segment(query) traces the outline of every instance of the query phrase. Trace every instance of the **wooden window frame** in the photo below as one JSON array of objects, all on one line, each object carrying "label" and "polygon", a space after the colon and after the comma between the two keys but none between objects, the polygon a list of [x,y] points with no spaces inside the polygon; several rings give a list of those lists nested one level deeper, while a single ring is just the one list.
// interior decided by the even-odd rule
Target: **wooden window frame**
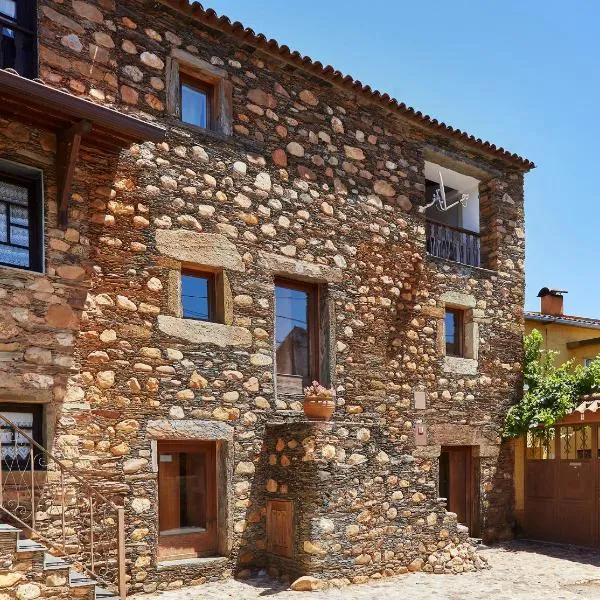
[{"label": "wooden window frame", "polygon": [[[0,181],[23,187],[28,190],[28,200],[27,207],[29,226],[27,227],[29,234],[29,266],[23,266],[7,262],[0,261],[0,266],[5,266],[13,268],[37,272],[43,272],[42,215],[42,199],[41,188],[37,180],[33,177],[28,177],[16,175],[2,170],[0,173]],[[10,240],[10,221],[9,212],[7,209],[7,240]],[[0,203],[5,204],[7,207],[12,203],[0,200]],[[2,242],[10,246],[10,241]],[[23,248],[22,246],[14,246],[16,247]]]},{"label": "wooden window frame", "polygon": [[[320,314],[319,303],[320,286],[316,283],[305,282],[287,278],[277,277],[274,283],[275,287],[282,287],[295,290],[307,292],[308,298],[308,304],[307,311],[308,315],[309,359],[309,364],[310,372],[309,377],[311,381],[315,380],[319,381],[320,375],[319,329],[320,323]],[[291,375],[284,373],[280,373],[277,371],[276,375]],[[275,311],[275,327],[276,329],[277,314]]]},{"label": "wooden window frame", "polygon": [[[226,70],[203,60],[198,56],[181,49],[177,48],[172,50],[166,61],[166,107],[167,113],[179,121],[180,126],[188,128],[192,131],[206,135],[212,138],[223,139],[230,137],[233,133],[233,85]],[[181,103],[181,81],[192,87],[209,91],[210,125],[206,128],[181,121],[182,110]]]},{"label": "wooden window frame", "polygon": [[213,272],[190,268],[191,267],[182,267],[181,272],[181,276],[185,275],[198,278],[202,278],[207,280],[207,291],[208,313],[208,318],[206,319],[196,317],[186,316],[184,312],[183,299],[183,281],[181,284],[181,312],[182,318],[187,319],[205,322],[218,322],[219,311],[217,309],[217,274]]},{"label": "wooden window frame", "polygon": [[[22,403],[0,403],[0,412],[8,412],[29,413],[33,413],[32,434],[33,440],[40,446],[44,446],[43,431],[44,408],[42,404]],[[9,463],[5,460],[1,460],[3,470],[7,471],[22,470],[30,470],[30,468],[26,468],[28,465],[28,461],[19,460]],[[34,461],[34,470],[38,471],[45,470],[44,466],[41,464],[40,459],[42,455],[42,451],[34,445],[33,447]]]},{"label": "wooden window frame", "polygon": [[[214,109],[217,100],[215,97],[216,90],[214,85],[198,76],[182,70],[179,74],[179,93],[180,119],[183,124],[205,130],[213,131],[215,119],[214,116]],[[207,104],[206,127],[196,124],[183,121],[183,91],[182,89],[184,85],[205,94],[207,99]]]},{"label": "wooden window frame", "polygon": [[446,332],[444,328],[444,334],[445,350],[446,356],[451,356],[461,358],[465,358],[465,312],[463,309],[451,307],[446,307],[444,315],[444,327],[445,329],[446,315],[450,313],[454,315],[454,328],[455,340],[454,344],[456,348],[455,352],[451,353],[448,352],[448,343],[446,340]]},{"label": "wooden window frame", "polygon": [[[28,42],[31,47],[28,55],[22,54],[17,56],[16,70],[22,76],[31,79],[35,78],[38,74],[37,27],[37,0],[16,0],[17,14],[14,20],[0,13],[0,28],[6,28],[12,31],[15,37],[15,43],[22,46]],[[5,68],[1,62],[0,63],[0,69]]]}]

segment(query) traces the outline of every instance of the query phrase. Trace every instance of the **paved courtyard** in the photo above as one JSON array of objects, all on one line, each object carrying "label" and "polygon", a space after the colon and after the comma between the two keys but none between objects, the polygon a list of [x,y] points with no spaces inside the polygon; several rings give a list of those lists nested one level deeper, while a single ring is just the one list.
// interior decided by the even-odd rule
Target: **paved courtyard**
[{"label": "paved courtyard", "polygon": [[411,574],[383,580],[377,583],[351,586],[346,588],[315,592],[293,592],[271,579],[261,578],[243,582],[232,580],[191,588],[166,592],[149,597],[155,600],[256,600],[268,597],[274,600],[287,600],[307,598],[311,600],[364,600],[376,598],[380,600],[450,600],[479,599],[492,600],[539,599],[565,600],[577,598],[600,599],[600,552],[584,549],[518,541],[488,548],[483,551],[492,568],[486,571],[452,576],[448,575]]}]

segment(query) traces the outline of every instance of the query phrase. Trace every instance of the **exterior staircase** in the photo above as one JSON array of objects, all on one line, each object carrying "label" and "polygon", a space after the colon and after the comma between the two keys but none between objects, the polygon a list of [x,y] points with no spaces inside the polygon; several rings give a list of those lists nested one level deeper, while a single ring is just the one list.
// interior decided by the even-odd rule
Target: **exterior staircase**
[{"label": "exterior staircase", "polygon": [[40,444],[4,414],[0,414],[0,427],[3,434],[0,438],[0,600],[28,600],[36,598],[96,600],[124,600],[127,595],[127,583],[125,549],[125,518],[122,503],[115,503],[115,496],[104,495],[109,488],[103,480],[86,478],[85,473],[74,468],[71,461],[58,458]]},{"label": "exterior staircase", "polygon": [[34,540],[22,537],[22,531],[8,524],[0,524],[0,600],[48,597],[55,599],[105,600],[118,600],[118,596],[99,587],[96,580],[74,570],[72,566],[61,558],[53,556],[45,546]]}]

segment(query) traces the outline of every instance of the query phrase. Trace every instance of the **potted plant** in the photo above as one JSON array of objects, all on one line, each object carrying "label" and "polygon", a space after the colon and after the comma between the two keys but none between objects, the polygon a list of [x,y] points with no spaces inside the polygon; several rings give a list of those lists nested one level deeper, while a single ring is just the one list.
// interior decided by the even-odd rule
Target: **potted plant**
[{"label": "potted plant", "polygon": [[327,388],[314,380],[311,385],[304,388],[304,402],[303,406],[305,415],[308,419],[326,421],[330,419],[333,413],[335,406],[335,390],[332,388]]}]

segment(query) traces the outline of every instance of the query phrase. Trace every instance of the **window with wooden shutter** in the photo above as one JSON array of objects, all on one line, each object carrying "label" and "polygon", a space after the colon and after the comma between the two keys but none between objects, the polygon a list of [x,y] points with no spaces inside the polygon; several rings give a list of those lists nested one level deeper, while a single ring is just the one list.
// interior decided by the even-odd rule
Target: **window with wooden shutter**
[{"label": "window with wooden shutter", "polygon": [[292,500],[267,500],[267,551],[271,553],[290,558],[293,556],[293,520],[294,508]]}]

